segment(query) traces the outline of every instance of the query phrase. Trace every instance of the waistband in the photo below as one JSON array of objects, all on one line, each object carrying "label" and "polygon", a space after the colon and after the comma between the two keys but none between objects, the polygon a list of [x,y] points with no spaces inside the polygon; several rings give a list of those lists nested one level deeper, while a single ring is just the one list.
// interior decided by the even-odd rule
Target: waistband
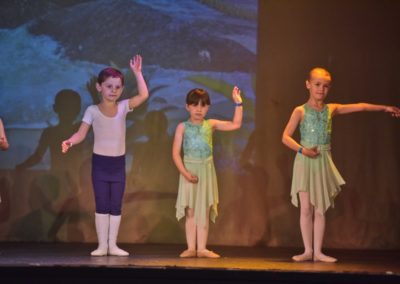
[{"label": "waistband", "polygon": [[302,141],[301,140],[300,144],[305,147],[308,148],[312,148],[316,146],[319,151],[330,151],[331,149],[331,144],[323,144],[317,145],[309,143]]},{"label": "waistband", "polygon": [[196,164],[206,163],[212,161],[213,161],[213,156],[210,156],[206,158],[196,158],[188,157],[184,156],[183,160],[185,161],[183,162],[192,163],[198,163]]}]

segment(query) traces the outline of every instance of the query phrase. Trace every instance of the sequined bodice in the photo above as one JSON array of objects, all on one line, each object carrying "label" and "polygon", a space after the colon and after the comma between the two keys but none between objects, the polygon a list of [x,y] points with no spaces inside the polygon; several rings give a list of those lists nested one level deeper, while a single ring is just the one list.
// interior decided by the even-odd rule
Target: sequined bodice
[{"label": "sequined bodice", "polygon": [[301,141],[311,145],[317,145],[330,144],[332,128],[332,119],[331,114],[327,105],[325,105],[322,111],[318,111],[312,108],[306,104],[304,104],[304,118],[300,125]]},{"label": "sequined bodice", "polygon": [[202,124],[198,125],[194,124],[189,121],[184,122],[184,131],[183,146],[184,156],[191,158],[206,158],[212,155],[213,146],[212,143],[212,129],[210,124],[205,119]]}]

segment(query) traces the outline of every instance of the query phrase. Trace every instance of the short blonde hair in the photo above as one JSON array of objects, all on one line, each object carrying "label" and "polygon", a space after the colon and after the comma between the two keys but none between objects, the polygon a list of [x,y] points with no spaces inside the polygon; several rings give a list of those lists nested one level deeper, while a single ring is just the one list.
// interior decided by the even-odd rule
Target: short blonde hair
[{"label": "short blonde hair", "polygon": [[318,77],[322,77],[330,81],[332,80],[332,78],[330,72],[323,68],[319,67],[315,67],[309,72],[309,76],[308,80],[315,76]]}]

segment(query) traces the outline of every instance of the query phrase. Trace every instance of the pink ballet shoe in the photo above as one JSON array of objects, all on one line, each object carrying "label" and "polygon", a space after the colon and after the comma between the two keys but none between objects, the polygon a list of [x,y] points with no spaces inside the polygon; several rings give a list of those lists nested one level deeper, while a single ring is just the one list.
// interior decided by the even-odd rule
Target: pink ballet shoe
[{"label": "pink ballet shoe", "polygon": [[214,252],[207,249],[205,249],[203,250],[197,251],[197,257],[202,258],[220,258],[220,255],[219,255]]},{"label": "pink ballet shoe", "polygon": [[196,252],[195,250],[191,250],[187,249],[188,250],[185,250],[178,256],[182,258],[187,258],[196,257]]},{"label": "pink ballet shoe", "polygon": [[323,254],[322,253],[317,255],[315,253],[313,257],[314,262],[320,262],[333,263],[337,262],[337,259]]},{"label": "pink ballet shoe", "polygon": [[292,257],[292,261],[293,260],[297,262],[311,261],[313,260],[313,256],[312,253],[304,253],[300,255],[296,255]]}]

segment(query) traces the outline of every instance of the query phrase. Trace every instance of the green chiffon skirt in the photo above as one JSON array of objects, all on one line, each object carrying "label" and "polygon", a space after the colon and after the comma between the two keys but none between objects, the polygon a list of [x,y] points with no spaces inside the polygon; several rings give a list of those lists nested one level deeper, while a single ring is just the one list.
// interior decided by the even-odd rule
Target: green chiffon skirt
[{"label": "green chiffon skirt", "polygon": [[[330,149],[330,144],[325,145],[317,145],[320,153],[316,158],[310,158],[298,153],[294,161],[293,176],[291,190],[291,198],[292,204],[298,207],[298,193],[302,191],[309,193],[311,203],[319,213],[324,214],[329,207],[334,207],[334,200],[341,190],[341,185],[345,184],[345,182],[334,164],[332,160]],[[313,146],[302,142],[303,146],[308,148]]]},{"label": "green chiffon skirt", "polygon": [[216,174],[212,156],[205,159],[196,159],[184,157],[184,164],[187,170],[198,177],[198,183],[195,184],[188,182],[181,174],[179,180],[179,186],[176,207],[176,216],[178,220],[185,216],[185,209],[188,208],[194,209],[194,215],[196,224],[201,225],[205,225],[207,220],[207,212],[210,207],[209,217],[214,223],[218,213],[217,207],[218,205],[218,188]]}]

